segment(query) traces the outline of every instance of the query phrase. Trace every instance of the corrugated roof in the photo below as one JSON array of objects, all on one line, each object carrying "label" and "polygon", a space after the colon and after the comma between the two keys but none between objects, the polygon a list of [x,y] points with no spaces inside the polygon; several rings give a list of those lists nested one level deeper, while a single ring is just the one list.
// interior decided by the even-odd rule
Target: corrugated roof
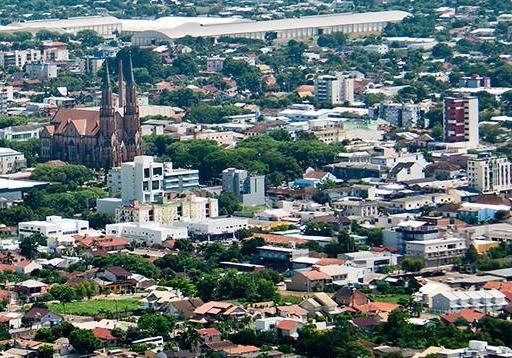
[{"label": "corrugated roof", "polygon": [[380,12],[356,13],[345,13],[332,15],[310,16],[295,18],[264,21],[238,23],[230,24],[202,25],[195,23],[188,23],[170,30],[151,31],[141,32],[141,38],[153,34],[166,37],[170,39],[188,36],[216,36],[240,34],[259,32],[279,31],[308,28],[317,28],[356,24],[387,22],[397,22],[412,14],[402,11],[382,11]]}]

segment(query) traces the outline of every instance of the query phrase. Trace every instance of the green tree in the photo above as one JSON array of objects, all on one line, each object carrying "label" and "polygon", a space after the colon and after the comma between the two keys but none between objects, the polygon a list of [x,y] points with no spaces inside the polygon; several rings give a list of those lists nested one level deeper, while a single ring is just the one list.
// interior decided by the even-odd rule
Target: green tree
[{"label": "green tree", "polygon": [[406,258],[402,261],[401,266],[404,271],[411,272],[418,272],[425,267],[424,261],[422,259],[418,258]]},{"label": "green tree", "polygon": [[435,45],[432,50],[432,55],[436,58],[440,58],[447,59],[452,57],[453,56],[453,52],[452,48],[448,45],[444,43],[440,43],[436,45]]},{"label": "green tree", "polygon": [[173,327],[173,323],[170,317],[154,313],[147,313],[140,317],[137,323],[137,327],[148,337],[162,335],[160,336],[168,337],[170,332]]},{"label": "green tree", "polygon": [[173,62],[173,66],[178,74],[181,74],[189,76],[194,76],[198,74],[199,70],[196,60],[194,56],[190,54],[180,54],[175,58]]},{"label": "green tree", "polygon": [[75,350],[80,354],[90,354],[92,353],[101,346],[100,341],[96,338],[91,330],[81,329],[77,329],[72,331],[69,337],[69,341]]},{"label": "green tree", "polygon": [[238,199],[233,192],[228,192],[224,191],[219,195],[218,199],[219,209],[221,215],[232,215],[235,211],[239,211],[243,208],[242,207]]},{"label": "green tree", "polygon": [[92,30],[82,30],[77,33],[76,38],[79,41],[86,47],[94,47],[102,43],[103,39],[96,31]]},{"label": "green tree", "polygon": [[47,239],[44,235],[37,233],[38,234],[33,234],[29,236],[22,239],[19,245],[21,255],[22,255],[30,259],[36,258],[38,253],[37,248],[40,246],[46,246]]},{"label": "green tree", "polygon": [[52,358],[54,354],[54,350],[52,346],[45,344],[44,344],[37,348],[37,358]]},{"label": "green tree", "polygon": [[48,343],[52,343],[59,337],[55,337],[54,333],[52,329],[43,327],[37,330],[35,335],[34,338],[35,340]]}]

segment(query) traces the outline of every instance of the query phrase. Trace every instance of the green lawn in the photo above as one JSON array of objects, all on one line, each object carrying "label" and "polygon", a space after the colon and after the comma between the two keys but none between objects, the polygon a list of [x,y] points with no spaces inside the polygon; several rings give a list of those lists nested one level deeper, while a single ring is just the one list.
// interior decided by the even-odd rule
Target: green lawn
[{"label": "green lawn", "polygon": [[258,205],[256,206],[243,206],[241,212],[245,214],[250,214],[252,215],[258,212],[260,212],[268,208],[267,207],[266,205]]},{"label": "green lawn", "polygon": [[[112,300],[85,300],[81,301],[77,301],[64,304],[49,304],[49,310],[56,313],[76,315],[87,316],[94,316],[100,313],[116,313],[116,301]],[[117,308],[118,312],[131,311],[139,308],[140,304],[137,299],[121,299],[117,301]]]},{"label": "green lawn", "polygon": [[399,303],[400,300],[409,300],[410,296],[411,295],[403,294],[371,294],[369,298],[373,301],[385,302],[390,303]]}]

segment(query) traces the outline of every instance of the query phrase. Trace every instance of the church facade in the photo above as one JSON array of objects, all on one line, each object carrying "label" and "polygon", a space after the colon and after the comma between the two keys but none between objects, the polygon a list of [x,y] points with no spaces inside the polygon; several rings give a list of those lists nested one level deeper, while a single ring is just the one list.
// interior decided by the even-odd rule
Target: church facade
[{"label": "church facade", "polygon": [[119,108],[115,108],[113,102],[113,93],[107,64],[101,90],[101,105],[99,110],[75,108],[62,108],[57,111],[49,125],[44,127],[40,134],[40,158],[45,161],[52,160],[60,160],[71,163],[81,164],[94,168],[108,168],[121,165],[122,162],[133,161],[134,157],[143,154],[139,112],[131,58],[128,62],[125,91],[123,91],[123,67],[120,63]]}]

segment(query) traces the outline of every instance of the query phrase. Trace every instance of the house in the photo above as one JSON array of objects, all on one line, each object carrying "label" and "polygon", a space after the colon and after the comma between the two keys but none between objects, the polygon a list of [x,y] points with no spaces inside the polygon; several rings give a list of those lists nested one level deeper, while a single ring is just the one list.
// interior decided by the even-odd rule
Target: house
[{"label": "house", "polygon": [[233,304],[228,302],[216,301],[210,301],[205,303],[194,310],[194,315],[200,319],[205,319],[209,321],[214,321],[222,317],[228,317],[239,318],[243,317],[247,315],[247,311],[243,307],[237,306]]},{"label": "house", "polygon": [[337,181],[336,177],[332,174],[328,172],[315,170],[309,166],[306,170],[302,178],[294,181],[290,183],[292,188],[293,187],[303,188],[308,187],[313,187],[315,188],[322,184],[330,181],[334,182]]},{"label": "house", "polygon": [[442,322],[449,324],[452,324],[461,319],[469,323],[470,324],[474,324],[478,322],[478,321],[486,316],[486,314],[478,310],[466,308],[460,311],[454,312],[446,313],[440,316]]},{"label": "house", "polygon": [[106,269],[102,275],[104,278],[111,282],[117,282],[124,281],[128,280],[131,275],[131,273],[119,266],[115,266],[107,269]]},{"label": "house", "polygon": [[25,260],[21,260],[15,264],[16,273],[20,274],[27,275],[31,273],[36,270],[40,270],[43,268],[42,265],[34,261]]},{"label": "house", "polygon": [[296,270],[293,275],[290,282],[286,284],[288,290],[297,291],[307,291],[305,292],[323,291],[327,290],[332,284],[333,279],[327,274],[321,271],[317,268],[312,269],[308,269]]},{"label": "house", "polygon": [[356,306],[355,308],[358,312],[366,314],[374,315],[381,314],[381,313],[388,314],[396,309],[397,309],[401,306],[400,305],[392,303],[384,302],[370,302],[368,303],[360,306]]},{"label": "house", "polygon": [[78,246],[91,250],[95,249],[99,249],[104,250],[108,252],[116,252],[128,248],[129,242],[125,239],[119,236],[95,236],[85,235],[83,236],[75,236],[75,241]]},{"label": "house", "polygon": [[381,321],[378,316],[371,316],[369,317],[356,317],[351,320],[352,324],[362,330],[363,330],[367,331],[372,329],[379,325]]},{"label": "house", "polygon": [[314,293],[313,296],[304,300],[304,301],[300,303],[300,306],[306,310],[310,316],[321,316],[328,315],[328,316],[340,313],[337,303],[329,297],[329,295],[323,292]]},{"label": "house", "polygon": [[276,328],[279,336],[285,337],[298,338],[298,330],[300,326],[300,323],[296,321],[290,320],[285,320],[287,319],[279,321],[276,325]]},{"label": "house", "polygon": [[173,301],[180,300],[184,299],[184,297],[181,292],[182,291],[172,289],[168,290],[158,290],[158,289],[151,292],[145,297],[141,301],[141,308],[144,309],[159,310],[170,302]]},{"label": "house", "polygon": [[0,324],[6,324],[9,329],[19,329],[22,325],[22,320],[23,314],[18,312],[4,312],[0,313]]},{"label": "house", "polygon": [[276,309],[278,316],[291,319],[298,320],[302,322],[306,322],[307,320],[308,311],[298,305],[289,305],[287,306],[278,306]]},{"label": "house", "polygon": [[48,285],[42,282],[30,279],[16,284],[14,287],[17,293],[27,296],[28,300],[33,300],[47,292]]},{"label": "house", "polygon": [[387,178],[389,181],[402,182],[414,180],[421,179],[425,178],[424,167],[423,163],[417,162],[400,162],[394,166],[390,171]]},{"label": "house", "polygon": [[220,342],[222,339],[221,332],[219,331],[215,328],[203,328],[197,330],[198,335],[199,335],[204,343],[207,344],[215,342]]},{"label": "house", "polygon": [[115,345],[117,342],[117,337],[115,337],[109,329],[100,327],[98,327],[93,329],[93,335],[99,340],[100,340],[103,345]]},{"label": "house", "polygon": [[47,308],[37,307],[32,307],[29,311],[25,313],[24,317],[27,322],[32,323],[39,323],[42,325],[48,325],[52,326],[60,324],[64,319],[61,315],[57,314],[58,313],[50,312]]},{"label": "house", "polygon": [[186,299],[171,301],[166,303],[161,306],[160,311],[166,314],[183,318],[188,319],[192,318],[194,315],[194,311],[205,303],[199,298],[189,298],[191,299]]},{"label": "house", "polygon": [[352,307],[365,305],[369,303],[368,297],[362,292],[354,288],[346,287],[342,287],[336,292],[332,298],[338,305]]},{"label": "house", "polygon": [[258,347],[250,345],[233,345],[222,349],[223,354],[227,357],[234,357],[238,358],[238,357],[255,356],[260,350]]}]

